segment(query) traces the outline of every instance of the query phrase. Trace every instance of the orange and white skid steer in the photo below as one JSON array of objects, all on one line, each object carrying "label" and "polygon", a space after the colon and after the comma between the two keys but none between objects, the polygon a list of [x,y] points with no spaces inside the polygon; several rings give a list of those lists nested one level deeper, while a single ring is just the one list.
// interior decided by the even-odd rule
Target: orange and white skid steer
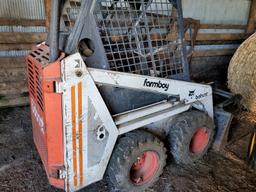
[{"label": "orange and white skid steer", "polygon": [[[45,45],[40,45],[27,56],[29,80],[30,98],[32,116],[34,140],[45,167],[50,183],[56,186],[72,192],[102,179],[107,168],[117,185],[126,189],[143,189],[162,173],[166,158],[166,151],[164,145],[153,133],[163,128],[169,134],[172,149],[179,162],[194,161],[207,150],[214,134],[212,92],[211,86],[187,82],[106,70],[92,68],[88,68],[78,52],[65,58],[63,53],[56,62],[48,64],[46,60],[49,48]],[[143,107],[117,114],[111,115],[101,95],[97,86],[107,86],[146,91],[165,95],[170,98]],[[127,180],[126,185],[121,184]],[[134,131],[138,129],[142,131]],[[119,142],[116,142],[119,137]]]},{"label": "orange and white skid steer", "polygon": [[[173,79],[187,79],[187,72],[186,49],[183,42],[184,32],[181,5],[181,1],[157,0],[137,0],[130,1],[106,0],[66,1],[60,6],[60,0],[52,1],[52,23],[48,42],[43,43],[32,49],[26,58],[34,141],[43,163],[50,183],[54,186],[69,191],[76,191],[102,179],[106,173],[112,186],[119,191],[142,191],[151,186],[160,176],[166,163],[167,153],[171,155],[176,163],[187,164],[194,162],[203,156],[211,145],[215,133],[212,90],[211,86]],[[58,32],[59,20],[63,28],[73,21],[66,21],[76,15],[74,26],[64,32]],[[61,19],[57,18],[59,7],[63,7]],[[165,139],[169,142],[168,146],[163,145]],[[78,14],[74,14],[75,10],[79,10]],[[153,39],[157,34],[159,39]]]}]

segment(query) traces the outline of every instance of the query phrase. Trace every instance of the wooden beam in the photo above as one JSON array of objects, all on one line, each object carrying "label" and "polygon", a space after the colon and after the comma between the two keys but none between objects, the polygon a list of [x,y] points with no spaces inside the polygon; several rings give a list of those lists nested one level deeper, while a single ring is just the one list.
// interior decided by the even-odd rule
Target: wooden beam
[{"label": "wooden beam", "polygon": [[26,80],[27,76],[27,73],[26,68],[11,68],[7,69],[1,69],[0,72],[0,83],[13,82],[22,81]]},{"label": "wooden beam", "polygon": [[[248,34],[242,33],[198,33],[196,40],[197,41],[228,41],[243,40],[247,38],[248,38]],[[186,40],[189,41],[190,41],[190,39],[189,34],[186,34],[185,37]]]},{"label": "wooden beam", "polygon": [[0,75],[0,107],[9,107],[23,105],[27,105],[28,103],[28,97],[24,97],[24,94],[27,94],[28,92],[26,76],[26,69],[25,58],[23,57],[0,57],[0,70],[1,68]]},{"label": "wooden beam", "polygon": [[45,33],[34,33],[16,32],[1,32],[0,35],[0,43],[4,44],[11,43],[16,43],[14,44],[21,43],[39,43],[45,41],[47,34]]},{"label": "wooden beam", "polygon": [[14,107],[21,106],[25,106],[29,104],[29,99],[28,97],[20,96],[22,95],[18,96],[15,98],[9,98],[11,99],[5,98],[1,98],[0,101],[0,108]]},{"label": "wooden beam", "polygon": [[193,58],[198,57],[205,57],[220,56],[226,56],[233,55],[235,53],[236,49],[218,49],[214,50],[210,49],[212,50],[198,50],[193,52],[192,56]]},{"label": "wooden beam", "polygon": [[27,81],[23,80],[25,81],[8,82],[6,82],[0,83],[0,95],[3,96],[8,97],[12,95],[20,95],[28,92],[27,83]]},{"label": "wooden beam", "polygon": [[4,26],[45,26],[45,20],[28,19],[14,19],[4,18],[0,18],[0,25],[2,26],[6,25]]},{"label": "wooden beam", "polygon": [[24,68],[26,67],[25,58],[23,57],[0,57],[0,69],[2,70],[6,69],[19,68]]},{"label": "wooden beam", "polygon": [[200,29],[246,29],[247,26],[245,25],[227,24],[200,24]]},{"label": "wooden beam", "polygon": [[247,33],[251,34],[251,32],[252,34],[255,30],[256,24],[255,26],[256,20],[256,0],[252,0],[251,3],[250,13],[249,16],[247,28]]},{"label": "wooden beam", "polygon": [[36,46],[36,43],[28,43],[26,44],[0,44],[0,51],[4,51],[17,50],[31,50],[32,47]]},{"label": "wooden beam", "polygon": [[45,12],[46,19],[45,24],[47,28],[47,30],[48,32],[50,28],[51,14],[51,0],[44,0],[44,4]]}]

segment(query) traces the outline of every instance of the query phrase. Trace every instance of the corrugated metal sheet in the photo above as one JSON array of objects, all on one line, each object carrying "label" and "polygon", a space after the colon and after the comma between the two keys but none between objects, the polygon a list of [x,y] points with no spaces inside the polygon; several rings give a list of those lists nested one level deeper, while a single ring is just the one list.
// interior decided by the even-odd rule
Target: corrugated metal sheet
[{"label": "corrugated metal sheet", "polygon": [[0,57],[22,57],[28,54],[29,50],[23,50],[15,51],[17,50],[13,50],[11,51],[0,51]]},{"label": "corrugated metal sheet", "polygon": [[35,27],[33,26],[29,27],[17,26],[0,26],[0,32],[46,32],[46,27],[40,26]]},{"label": "corrugated metal sheet", "polygon": [[[0,18],[21,19],[45,19],[44,0],[0,0]],[[27,27],[21,26],[0,26],[0,32],[46,32],[46,27],[42,26],[31,26]],[[12,50],[10,51],[0,51],[0,57],[18,57],[25,56],[28,52],[28,50]]]},{"label": "corrugated metal sheet", "polygon": [[29,19],[45,19],[44,2],[44,0],[0,0],[0,16],[1,18],[5,18],[22,19],[20,18]]},{"label": "corrugated metal sheet", "polygon": [[204,50],[214,50],[229,49],[236,49],[241,45],[239,44],[227,44],[223,45],[196,45],[194,49],[195,51]]},{"label": "corrugated metal sheet", "polygon": [[201,23],[216,24],[247,24],[248,17],[250,9],[251,1],[252,0],[182,0],[183,3],[184,17],[189,17],[202,20],[201,21]]},{"label": "corrugated metal sheet", "polygon": [[[251,0],[182,0],[183,4],[184,14],[185,17],[191,17],[196,19],[200,19],[202,23],[235,24],[247,24],[248,16],[250,8]],[[45,19],[44,0],[0,0],[0,17],[5,18],[11,18],[18,19],[22,18],[29,19]]]}]

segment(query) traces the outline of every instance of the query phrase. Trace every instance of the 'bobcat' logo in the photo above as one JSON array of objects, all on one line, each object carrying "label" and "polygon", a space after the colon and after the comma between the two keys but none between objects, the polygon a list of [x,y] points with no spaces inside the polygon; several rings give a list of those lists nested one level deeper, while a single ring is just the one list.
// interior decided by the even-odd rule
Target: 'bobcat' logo
[{"label": "'bobcat' logo", "polygon": [[191,97],[195,95],[195,90],[191,91],[189,91],[189,97]]}]

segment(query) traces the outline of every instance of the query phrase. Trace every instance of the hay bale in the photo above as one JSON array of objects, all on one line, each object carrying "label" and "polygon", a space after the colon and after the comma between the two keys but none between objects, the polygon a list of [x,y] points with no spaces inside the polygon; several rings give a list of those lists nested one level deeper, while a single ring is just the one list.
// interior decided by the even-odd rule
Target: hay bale
[{"label": "hay bale", "polygon": [[234,55],[230,63],[228,71],[228,86],[233,93],[242,95],[243,99],[242,100],[242,104],[249,110],[253,112],[256,112],[256,33],[255,33],[244,42],[238,49]]}]

